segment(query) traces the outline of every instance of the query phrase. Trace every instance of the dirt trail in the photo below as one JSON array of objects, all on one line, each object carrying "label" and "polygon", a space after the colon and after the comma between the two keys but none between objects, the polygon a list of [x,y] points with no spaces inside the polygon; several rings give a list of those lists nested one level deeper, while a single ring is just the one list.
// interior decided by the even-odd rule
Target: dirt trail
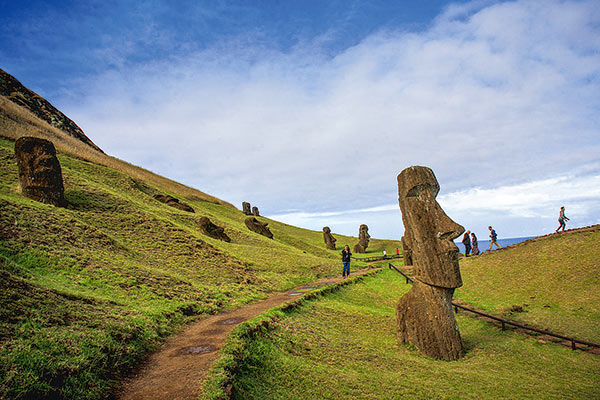
[{"label": "dirt trail", "polygon": [[[341,281],[342,277],[333,277],[324,279],[295,288],[286,292],[277,293],[262,301],[245,305],[231,312],[213,315],[191,324],[178,335],[167,339],[160,349],[150,355],[130,377],[125,380],[120,390],[115,397],[121,400],[158,400],[165,399],[172,400],[197,399],[203,379],[212,362],[217,358],[218,351],[224,343],[229,334],[239,323],[252,318],[269,309],[289,301],[293,298],[313,289]],[[369,268],[352,272],[352,276],[364,274]]]}]

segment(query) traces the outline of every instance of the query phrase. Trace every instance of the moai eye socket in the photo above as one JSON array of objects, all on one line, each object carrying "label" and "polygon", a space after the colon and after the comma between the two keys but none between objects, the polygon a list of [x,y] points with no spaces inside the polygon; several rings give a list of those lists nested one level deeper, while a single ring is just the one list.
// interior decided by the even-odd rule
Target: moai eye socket
[{"label": "moai eye socket", "polygon": [[436,197],[439,191],[439,186],[432,184],[419,184],[421,185],[417,185],[412,188],[407,192],[406,197],[419,197],[421,193],[425,190],[430,190],[434,198],[435,197]]}]

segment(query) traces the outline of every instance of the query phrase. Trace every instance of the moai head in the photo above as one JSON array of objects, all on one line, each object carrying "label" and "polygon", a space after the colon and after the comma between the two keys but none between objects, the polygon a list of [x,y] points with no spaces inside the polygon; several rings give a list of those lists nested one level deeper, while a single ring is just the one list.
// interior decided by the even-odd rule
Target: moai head
[{"label": "moai head", "polygon": [[456,288],[462,286],[458,260],[458,249],[453,240],[464,232],[464,228],[455,222],[447,216],[435,199],[439,191],[439,184],[433,172],[430,168],[419,166],[412,166],[402,171],[397,177],[398,185],[399,203],[406,234],[409,239],[409,245],[412,251],[412,260],[415,267],[415,275],[417,279],[430,285],[447,288]]},{"label": "moai head", "polygon": [[252,215],[256,216],[260,216],[258,207],[254,206],[252,208]]},{"label": "moai head", "polygon": [[231,240],[228,236],[224,231],[224,228],[218,226],[212,223],[208,217],[201,217],[198,222],[199,226],[201,232],[210,237],[221,240],[227,242],[231,242]]},{"label": "moai head", "polygon": [[336,239],[332,236],[330,228],[326,226],[327,227],[323,227],[323,233],[324,239],[326,246],[327,249],[334,250],[336,249],[336,244],[335,246]]},{"label": "moai head", "polygon": [[247,202],[242,202],[242,210],[245,215],[252,215],[251,208],[251,204]]},{"label": "moai head", "polygon": [[250,217],[245,219],[245,224],[248,228],[250,230],[272,239],[273,238],[273,234],[268,227],[267,228],[268,223],[259,221],[254,217]]},{"label": "moai head", "polygon": [[64,189],[61,169],[60,164],[56,156],[56,151],[54,145],[49,141],[44,139],[33,137],[21,137],[15,143],[15,153],[17,160],[20,184],[23,195],[32,199],[57,206],[66,206],[67,203],[64,197]]}]

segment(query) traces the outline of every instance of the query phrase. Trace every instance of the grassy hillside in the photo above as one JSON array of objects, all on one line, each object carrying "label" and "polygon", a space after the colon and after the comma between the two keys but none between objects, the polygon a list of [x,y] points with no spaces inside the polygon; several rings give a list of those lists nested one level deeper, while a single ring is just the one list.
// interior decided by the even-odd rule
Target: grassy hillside
[{"label": "grassy hillside", "polygon": [[[496,251],[480,256],[461,260],[461,268],[464,284],[456,293],[456,297],[482,310],[559,333],[594,342],[600,343],[600,225],[590,231],[584,232],[571,232],[554,235],[505,250]],[[511,312],[512,305],[523,306],[524,312]]]},{"label": "grassy hillside", "polygon": [[[340,272],[339,251],[326,251],[321,233],[298,228],[264,218],[276,237],[272,240],[249,231],[243,223],[245,216],[231,205],[138,168],[113,168],[113,164],[100,165],[60,152],[58,157],[62,167],[68,208],[58,208],[27,199],[19,193],[13,140],[0,139],[0,272],[4,286],[0,296],[0,398],[105,398],[119,378],[147,352],[185,323],[205,313],[213,313],[266,297],[269,293]],[[233,241],[227,244],[199,233],[197,222],[201,216],[208,216],[213,223],[223,227]],[[154,200],[153,194],[171,194],[191,205],[196,213],[181,211]],[[341,237],[353,243],[355,238]]]},{"label": "grassy hillside", "polygon": [[273,329],[262,334],[248,344],[241,373],[234,382],[234,399],[292,399],[540,399],[587,399],[600,397],[600,357],[564,347],[539,343],[535,338],[510,331],[504,332],[485,322],[460,314],[457,318],[468,355],[456,362],[435,361],[422,356],[413,347],[397,345],[395,334],[395,306],[399,298],[410,288],[401,276],[393,271],[387,270],[361,284],[343,289],[319,300],[309,302],[292,312],[275,324]]}]

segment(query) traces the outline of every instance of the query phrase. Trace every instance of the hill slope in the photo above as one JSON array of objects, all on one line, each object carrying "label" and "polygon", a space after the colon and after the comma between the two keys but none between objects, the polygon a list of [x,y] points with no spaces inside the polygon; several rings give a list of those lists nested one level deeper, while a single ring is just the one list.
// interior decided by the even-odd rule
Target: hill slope
[{"label": "hill slope", "polygon": [[[248,231],[243,221],[247,217],[229,203],[106,155],[40,120],[27,110],[0,96],[0,177],[0,273],[4,284],[0,299],[0,398],[106,398],[117,380],[166,337],[194,318],[232,308],[299,284],[339,273],[339,252],[325,250],[322,233],[298,228],[262,217],[274,234],[274,240]],[[46,137],[55,143],[62,168],[68,208],[58,208],[30,200],[20,195],[13,140],[24,135]],[[223,228],[232,241],[227,243],[203,235],[198,228],[198,221],[204,215]],[[196,213],[178,210],[154,199],[154,194],[169,194],[191,205]],[[399,243],[373,239],[373,247],[395,246]],[[339,240],[355,243],[355,238],[336,235]]]}]

